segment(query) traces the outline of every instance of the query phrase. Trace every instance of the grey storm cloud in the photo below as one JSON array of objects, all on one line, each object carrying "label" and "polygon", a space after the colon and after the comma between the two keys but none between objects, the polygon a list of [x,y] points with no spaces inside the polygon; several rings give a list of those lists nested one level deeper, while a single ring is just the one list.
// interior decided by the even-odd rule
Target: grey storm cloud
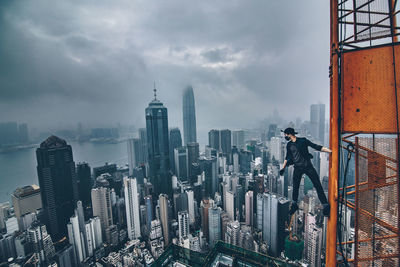
[{"label": "grey storm cloud", "polygon": [[144,126],[144,109],[152,98],[152,81],[156,81],[159,97],[169,109],[170,126],[182,126],[181,101],[182,91],[189,84],[194,87],[199,130],[204,132],[209,128],[250,127],[271,114],[274,108],[278,109],[282,116],[290,120],[297,116],[307,118],[310,104],[320,102],[328,104],[329,90],[328,70],[329,58],[329,1],[312,0],[306,1],[177,1],[132,1],[124,0],[52,1],[48,0],[22,1],[3,0],[0,6],[0,121],[23,121],[41,126],[50,126],[54,121],[113,123],[119,122],[134,123],[138,126]]}]

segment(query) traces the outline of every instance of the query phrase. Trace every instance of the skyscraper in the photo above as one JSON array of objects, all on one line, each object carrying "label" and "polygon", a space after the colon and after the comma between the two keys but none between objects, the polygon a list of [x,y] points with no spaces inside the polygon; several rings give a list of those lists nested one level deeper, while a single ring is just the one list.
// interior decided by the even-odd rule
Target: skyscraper
[{"label": "skyscraper", "polygon": [[[151,224],[152,219],[153,221],[153,199],[151,195],[149,195],[144,197],[144,203],[146,207],[146,221],[147,231],[150,232]],[[143,225],[143,222],[142,223]]]},{"label": "skyscraper", "polygon": [[150,195],[144,197],[144,201],[146,208],[146,219],[147,231],[149,232],[151,227],[151,223],[153,219],[153,203],[152,196]]},{"label": "skyscraper", "polygon": [[37,171],[41,192],[42,206],[45,212],[46,220],[50,234],[56,241],[67,235],[67,224],[73,213],[74,207],[73,203],[77,198],[75,162],[73,160],[72,149],[70,145],[67,145],[66,141],[55,136],[51,136],[39,145],[41,146],[36,150],[37,162]]},{"label": "skyscraper", "polygon": [[262,226],[263,240],[269,244],[270,248],[270,252],[274,257],[278,256],[283,249],[284,245],[285,231],[285,221],[286,223],[288,218],[289,204],[289,200],[278,196],[274,194],[266,193],[262,194],[263,202],[263,207]]},{"label": "skyscraper", "polygon": [[137,239],[141,237],[140,227],[139,210],[139,199],[138,192],[137,183],[136,179],[132,179],[130,178],[124,177],[124,192],[125,198],[126,216],[128,235],[129,239],[132,240]]},{"label": "skyscraper", "polygon": [[204,172],[205,178],[205,196],[213,198],[215,194],[218,190],[218,173],[217,158],[213,157],[210,159],[201,158],[199,161],[201,172]]},{"label": "skyscraper", "polygon": [[12,201],[14,209],[15,215],[19,223],[20,229],[22,225],[20,220],[22,216],[28,213],[34,212],[38,209],[42,209],[42,205],[39,186],[35,185],[27,186],[21,188],[17,188],[12,195]]},{"label": "skyscraper", "polygon": [[179,129],[180,128],[171,128],[169,132],[169,140],[170,158],[170,163],[171,169],[174,174],[176,174],[175,164],[175,160],[174,149],[182,146],[182,142],[181,133]]},{"label": "skyscraper", "polygon": [[254,203],[254,195],[253,191],[247,191],[245,195],[245,208],[246,224],[249,226],[253,227],[254,209],[253,205]]},{"label": "skyscraper", "polygon": [[244,135],[244,131],[242,130],[235,130],[233,131],[232,132],[232,145],[237,147],[239,149],[237,150],[243,149],[245,148]]},{"label": "skyscraper", "polygon": [[147,146],[148,150],[149,173],[148,177],[153,185],[155,195],[157,196],[161,193],[166,193],[171,195],[172,189],[171,178],[169,173],[170,169],[169,150],[168,121],[167,109],[156,97],[156,89],[154,89],[155,93],[155,97],[149,104],[145,111],[146,117]]},{"label": "skyscraper", "polygon": [[322,144],[324,144],[325,130],[325,105],[323,104],[314,104],[310,106],[310,125],[311,135]]},{"label": "skyscraper", "polygon": [[221,208],[216,205],[214,205],[214,206],[208,209],[209,231],[209,241],[210,247],[214,247],[215,243],[219,240],[221,240],[221,212],[222,212]]},{"label": "skyscraper", "polygon": [[47,232],[46,226],[37,221],[35,221],[27,231],[27,239],[29,244],[32,249],[34,259],[38,262],[42,264],[48,262],[52,259],[55,254],[55,249],[52,240],[50,236]]},{"label": "skyscraper", "polygon": [[219,130],[211,129],[208,134],[209,142],[209,146],[214,149],[218,151],[220,150],[220,132]]},{"label": "skyscraper", "polygon": [[283,161],[284,150],[282,140],[280,137],[272,137],[270,141],[270,147],[271,155],[271,159],[273,159],[273,158],[280,163],[281,162]]},{"label": "skyscraper", "polygon": [[188,158],[187,151],[186,147],[179,147],[174,150],[176,175],[180,181],[187,181],[188,179]]},{"label": "skyscraper", "polygon": [[189,223],[192,224],[194,223],[195,217],[195,213],[194,198],[194,194],[192,190],[187,190],[186,193],[188,201],[188,207]]},{"label": "skyscraper", "polygon": [[109,188],[103,187],[99,187],[97,188],[93,188],[91,192],[93,215],[99,217],[101,224],[102,236],[103,234],[102,239],[105,239],[105,231],[108,227],[112,225],[113,220],[111,200],[111,191]]},{"label": "skyscraper", "polygon": [[194,89],[190,86],[185,89],[183,96],[183,118],[184,140],[184,145],[186,145],[190,142],[197,142],[196,131],[196,122],[195,107],[195,103],[193,90]]},{"label": "skyscraper", "polygon": [[139,138],[132,138],[127,140],[128,163],[129,165],[129,175],[132,176],[133,174],[133,169],[139,165],[140,164],[145,162],[141,162],[142,157],[143,158],[140,154],[141,150],[141,142]]},{"label": "skyscraper", "polygon": [[170,237],[169,236],[169,216],[168,212],[169,208],[168,201],[168,196],[165,194],[161,194],[160,193],[159,198],[160,216],[165,244],[167,246],[168,246]]},{"label": "skyscraper", "polygon": [[148,157],[147,142],[147,137],[146,128],[139,128],[138,133],[139,133],[140,145],[141,146],[140,151],[140,162],[142,162],[144,163],[148,161]]},{"label": "skyscraper", "polygon": [[277,127],[277,125],[275,124],[270,124],[269,127],[267,135],[267,140],[270,141],[272,137],[276,137]]},{"label": "skyscraper", "polygon": [[188,164],[188,175],[191,180],[195,180],[195,177],[192,177],[197,175],[193,167],[193,163],[198,163],[199,157],[199,143],[192,142],[188,142],[190,143],[187,143]]},{"label": "skyscraper", "polygon": [[241,224],[237,221],[230,221],[227,225],[227,229],[225,235],[225,242],[226,242],[230,244],[238,246],[239,244],[240,225]]},{"label": "skyscraper", "polygon": [[91,196],[90,196],[92,185],[91,175],[91,171],[90,167],[88,163],[82,162],[84,163],[78,163],[77,166],[77,178],[79,198],[82,202],[84,207],[86,207],[90,205],[91,201]]},{"label": "skyscraper", "polygon": [[231,132],[229,129],[225,129],[220,131],[220,144],[221,150],[224,154],[225,155],[229,155],[231,152],[232,147],[231,140]]},{"label": "skyscraper", "polygon": [[208,198],[204,198],[200,203],[201,213],[201,224],[203,232],[207,240],[209,240],[209,222],[208,218],[209,214],[208,210],[214,205],[214,201],[212,199]]},{"label": "skyscraper", "polygon": [[70,243],[74,246],[77,258],[80,264],[86,257],[86,253],[84,240],[83,237],[86,236],[86,233],[82,233],[80,230],[79,219],[77,215],[77,213],[70,218],[70,224],[69,222],[67,226],[68,228],[68,238]]},{"label": "skyscraper", "polygon": [[100,246],[103,242],[102,235],[101,222],[99,218],[100,217],[94,217],[85,223],[85,225],[87,236],[89,251],[89,256],[92,256],[95,249],[99,248]]},{"label": "skyscraper", "polygon": [[186,211],[179,211],[178,214],[178,224],[179,240],[188,236],[189,232],[189,219],[188,212]]}]

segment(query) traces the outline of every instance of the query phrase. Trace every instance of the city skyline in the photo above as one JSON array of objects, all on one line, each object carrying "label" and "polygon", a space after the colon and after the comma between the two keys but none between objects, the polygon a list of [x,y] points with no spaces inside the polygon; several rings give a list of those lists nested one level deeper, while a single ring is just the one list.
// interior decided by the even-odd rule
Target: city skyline
[{"label": "city skyline", "polygon": [[[43,212],[39,211],[41,205],[34,206],[13,202],[14,211],[24,210],[24,214],[13,212],[8,203],[2,203],[0,213],[5,217],[0,219],[3,223],[1,231],[6,235],[0,239],[0,247],[6,255],[12,256],[29,253],[33,253],[32,261],[57,262],[61,267],[95,261],[100,254],[102,263],[116,262],[116,254],[124,255],[123,261],[126,266],[133,266],[135,262],[153,262],[172,246],[178,246],[203,253],[217,248],[220,241],[252,251],[266,253],[285,261],[289,260],[284,247],[295,242],[287,239],[284,225],[288,220],[288,210],[291,194],[287,194],[287,187],[291,193],[290,179],[279,177],[278,170],[284,159],[283,147],[284,141],[280,131],[274,126],[259,131],[256,138],[245,138],[245,130],[236,131],[209,129],[209,144],[201,155],[198,142],[190,142],[183,147],[179,128],[168,128],[168,110],[157,96],[157,91],[154,87],[154,98],[144,112],[147,127],[136,129],[139,138],[126,139],[127,163],[124,167],[106,163],[102,166],[93,166],[92,171],[88,163],[80,162],[75,166],[71,145],[57,136],[50,136],[37,148],[38,178],[41,188],[34,185],[25,189],[36,188],[41,193]],[[25,234],[33,231],[31,225],[38,224],[37,220],[45,223],[49,236],[44,235],[42,242],[44,257],[37,252],[20,248],[19,239],[23,239]],[[325,236],[320,225],[313,225],[305,225],[305,242],[317,249],[309,253],[305,249],[303,261],[308,262],[321,261],[319,240]],[[318,212],[315,194],[304,182],[304,191],[301,196],[310,206],[310,216]],[[120,138],[119,132],[112,129],[93,129],[92,134],[96,140],[102,136]],[[126,250],[131,244],[144,249],[144,254],[140,256],[131,254]],[[309,135],[315,133],[313,123],[304,123],[300,130]],[[175,170],[170,164],[172,147],[174,152]],[[312,236],[314,232],[320,233],[317,240]],[[56,202],[48,204],[56,193]],[[59,185],[63,185],[66,191],[61,193]],[[13,195],[18,195],[22,189],[18,188]],[[29,245],[37,241],[28,238]],[[126,261],[125,257],[130,257],[130,265]],[[5,247],[10,242],[16,242],[11,246]],[[303,229],[295,229],[302,235]],[[123,243],[126,249],[118,249]],[[104,252],[103,245],[110,247]],[[318,121],[318,127],[325,121]],[[310,105],[311,113],[315,105]],[[244,147],[237,148],[234,143]],[[23,236],[18,236],[20,229]],[[308,228],[313,227],[310,234]]]},{"label": "city skyline", "polygon": [[[69,2],[62,4],[52,3],[50,12],[55,16],[40,16],[49,7],[44,0],[35,4],[6,1],[0,8],[0,15],[4,31],[0,38],[3,48],[0,53],[0,62],[8,62],[0,67],[0,121],[17,121],[26,122],[33,127],[43,129],[76,127],[77,122],[94,125],[122,123],[133,124],[143,128],[141,113],[151,96],[152,82],[156,81],[160,97],[170,110],[171,126],[181,126],[181,104],[180,97],[185,87],[191,84],[196,92],[196,111],[199,135],[219,125],[229,129],[254,127],[254,121],[260,121],[277,109],[283,117],[295,120],[295,115],[307,119],[309,104],[321,102],[328,105],[328,76],[329,54],[328,17],[321,14],[328,13],[329,4],[323,1],[312,1],[304,3],[249,3],[213,4],[212,10],[207,3],[189,3],[174,1],[168,4],[143,4],[120,2],[110,5],[104,2],[74,4]],[[289,104],[291,109],[281,108],[279,103]],[[63,24],[57,22],[56,17],[64,17]],[[286,11],[276,16],[284,5]],[[293,98],[285,97],[294,93],[299,97]],[[43,112],[43,107],[47,107],[53,112]],[[258,109],[248,108],[249,103]],[[286,28],[278,25],[293,25]],[[111,105],[113,109],[102,108]],[[241,26],[241,21],[248,22]]]}]

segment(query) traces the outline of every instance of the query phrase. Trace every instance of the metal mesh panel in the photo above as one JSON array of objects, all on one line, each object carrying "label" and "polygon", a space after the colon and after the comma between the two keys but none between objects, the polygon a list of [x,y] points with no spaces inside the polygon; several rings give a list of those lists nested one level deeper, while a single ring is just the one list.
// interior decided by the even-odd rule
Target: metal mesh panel
[{"label": "metal mesh panel", "polygon": [[356,180],[355,201],[356,217],[355,232],[355,260],[358,266],[399,266],[399,228],[398,185],[397,166],[398,162],[397,153],[396,138],[381,138],[363,137],[356,140]]},{"label": "metal mesh panel", "polygon": [[379,37],[386,36],[390,34],[389,5],[387,0],[377,0],[373,1],[369,0],[355,0],[355,7],[356,12],[354,12],[355,29],[356,37],[355,35],[356,40],[365,40]]},{"label": "metal mesh panel", "polygon": [[396,24],[396,19],[399,20],[400,2],[393,0],[341,0],[338,5],[338,13],[339,37],[339,41],[345,51],[363,47],[369,47],[382,44],[387,44],[392,42],[391,37],[400,35],[399,30],[400,28],[391,24]]}]

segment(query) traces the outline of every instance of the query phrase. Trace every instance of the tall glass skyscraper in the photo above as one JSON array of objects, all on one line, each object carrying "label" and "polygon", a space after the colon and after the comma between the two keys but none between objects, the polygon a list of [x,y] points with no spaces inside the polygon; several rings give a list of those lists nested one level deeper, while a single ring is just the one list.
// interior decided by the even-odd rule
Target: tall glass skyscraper
[{"label": "tall glass skyscraper", "polygon": [[67,235],[67,224],[74,211],[74,203],[77,199],[76,176],[75,163],[73,160],[72,149],[70,145],[67,145],[66,141],[55,136],[51,136],[44,141],[36,151],[37,161],[37,172],[41,191],[42,205],[45,212],[48,229],[55,242]]},{"label": "tall glass skyscraper", "polygon": [[220,132],[219,130],[211,129],[208,134],[209,144],[210,147],[218,151],[220,150]]},{"label": "tall glass skyscraper", "polygon": [[[155,94],[155,98],[151,101],[145,111],[146,117],[147,146],[148,152],[149,173],[148,177],[153,185],[155,195],[157,196],[161,193],[165,193],[171,195],[172,189],[170,170],[169,148],[168,119],[167,108],[162,105],[164,104],[157,99]],[[153,90],[156,92],[156,89]]]},{"label": "tall glass skyscraper", "polygon": [[179,129],[180,128],[171,128],[169,132],[169,139],[170,157],[170,163],[171,169],[174,174],[176,174],[175,165],[174,153],[174,149],[182,146],[182,142],[181,133]]},{"label": "tall glass skyscraper", "polygon": [[310,106],[310,128],[312,137],[314,138],[323,144],[324,144],[325,128],[325,105],[323,104],[314,104]]},{"label": "tall glass skyscraper", "polygon": [[195,107],[195,103],[193,90],[194,89],[190,86],[185,89],[183,96],[183,118],[184,140],[184,145],[186,145],[190,142],[197,142],[196,131],[196,124]]}]

